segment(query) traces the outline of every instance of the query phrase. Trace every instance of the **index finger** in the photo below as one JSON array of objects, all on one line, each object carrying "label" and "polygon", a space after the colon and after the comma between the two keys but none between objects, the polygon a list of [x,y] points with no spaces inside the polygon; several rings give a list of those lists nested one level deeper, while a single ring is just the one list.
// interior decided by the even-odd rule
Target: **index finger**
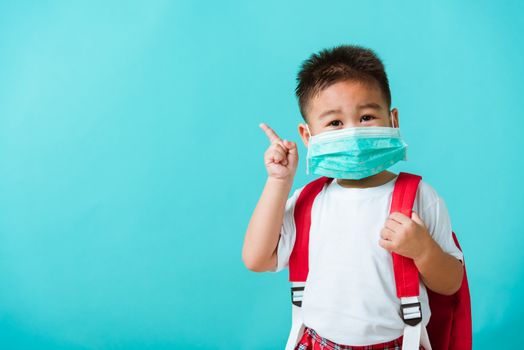
[{"label": "index finger", "polygon": [[407,216],[400,212],[394,212],[389,215],[389,218],[394,220],[402,224],[409,223],[411,220],[411,218],[407,217]]},{"label": "index finger", "polygon": [[273,129],[266,124],[264,123],[260,123],[259,125],[264,131],[269,139],[271,143],[276,143],[281,141],[281,138],[275,133]]}]

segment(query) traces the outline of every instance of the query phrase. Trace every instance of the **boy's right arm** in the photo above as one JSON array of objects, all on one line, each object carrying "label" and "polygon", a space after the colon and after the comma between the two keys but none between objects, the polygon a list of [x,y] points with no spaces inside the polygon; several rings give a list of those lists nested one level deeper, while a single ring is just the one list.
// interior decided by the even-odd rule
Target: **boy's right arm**
[{"label": "boy's right arm", "polygon": [[259,124],[265,132],[271,143],[264,155],[264,160],[268,174],[267,180],[261,196],[256,206],[249,223],[245,236],[242,254],[242,258],[246,267],[252,271],[261,272],[273,269],[277,264],[277,250],[285,209],[286,202],[291,189],[298,161],[297,145],[293,142],[282,140],[267,124]]}]

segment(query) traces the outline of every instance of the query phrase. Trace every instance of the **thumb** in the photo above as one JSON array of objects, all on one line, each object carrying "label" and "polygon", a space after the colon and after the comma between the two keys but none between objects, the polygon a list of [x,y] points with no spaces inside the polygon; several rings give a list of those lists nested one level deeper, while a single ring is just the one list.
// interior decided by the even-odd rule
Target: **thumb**
[{"label": "thumb", "polygon": [[288,150],[290,154],[297,154],[297,148],[296,143],[286,140],[284,140],[284,144]]},{"label": "thumb", "polygon": [[426,227],[425,223],[423,221],[417,213],[418,212],[412,211],[412,220],[416,222],[418,224],[424,227]]},{"label": "thumb", "polygon": [[284,140],[284,144],[288,151],[288,159],[291,166],[295,168],[298,163],[298,152],[296,143],[290,141]]}]

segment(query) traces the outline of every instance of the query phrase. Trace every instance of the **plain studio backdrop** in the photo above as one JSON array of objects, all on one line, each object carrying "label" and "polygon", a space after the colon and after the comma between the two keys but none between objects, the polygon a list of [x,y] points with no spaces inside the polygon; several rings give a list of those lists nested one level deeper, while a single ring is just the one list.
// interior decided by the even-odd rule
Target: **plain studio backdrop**
[{"label": "plain studio backdrop", "polygon": [[244,233],[267,176],[262,157],[269,142],[258,124],[265,121],[283,137],[299,143],[300,159],[293,190],[316,178],[305,174],[305,149],[296,132],[301,119],[294,94],[296,72],[304,59],[318,50],[340,44],[358,44],[374,49],[383,60],[390,80],[394,107],[399,109],[401,133],[408,144],[408,161],[397,164],[392,170],[418,173],[444,197],[465,256],[471,290],[475,349],[503,348],[522,343],[523,236],[524,187],[522,181],[524,116],[522,110],[524,6],[520,1],[443,1],[430,4],[417,1],[334,1],[330,2],[278,1],[3,1],[0,7],[0,349],[282,349],[292,322],[288,270],[277,273],[253,273],[244,267],[241,257]]}]

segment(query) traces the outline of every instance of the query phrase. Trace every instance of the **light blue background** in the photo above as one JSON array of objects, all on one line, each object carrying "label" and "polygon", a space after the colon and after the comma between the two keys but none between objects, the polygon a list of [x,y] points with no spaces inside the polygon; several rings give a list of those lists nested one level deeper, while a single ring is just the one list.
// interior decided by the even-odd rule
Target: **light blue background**
[{"label": "light blue background", "polygon": [[300,142],[300,162],[294,189],[315,178],[305,176],[305,150],[296,129],[301,120],[293,93],[298,65],[312,53],[340,43],[359,44],[375,49],[385,63],[391,84],[393,105],[399,108],[401,130],[409,147],[409,160],[393,169],[420,173],[444,198],[465,254],[472,296],[475,349],[503,348],[522,341],[523,235],[524,188],[522,184],[524,120],[522,98],[524,40],[523,3],[516,1],[447,1],[430,4],[417,1],[250,2],[246,1],[154,1],[133,2],[79,1],[3,1],[0,6],[0,349],[281,349],[287,338],[291,317],[287,269],[279,274],[249,272],[240,259],[246,226],[267,178],[262,156],[269,142],[258,124],[265,121],[284,138]]}]

